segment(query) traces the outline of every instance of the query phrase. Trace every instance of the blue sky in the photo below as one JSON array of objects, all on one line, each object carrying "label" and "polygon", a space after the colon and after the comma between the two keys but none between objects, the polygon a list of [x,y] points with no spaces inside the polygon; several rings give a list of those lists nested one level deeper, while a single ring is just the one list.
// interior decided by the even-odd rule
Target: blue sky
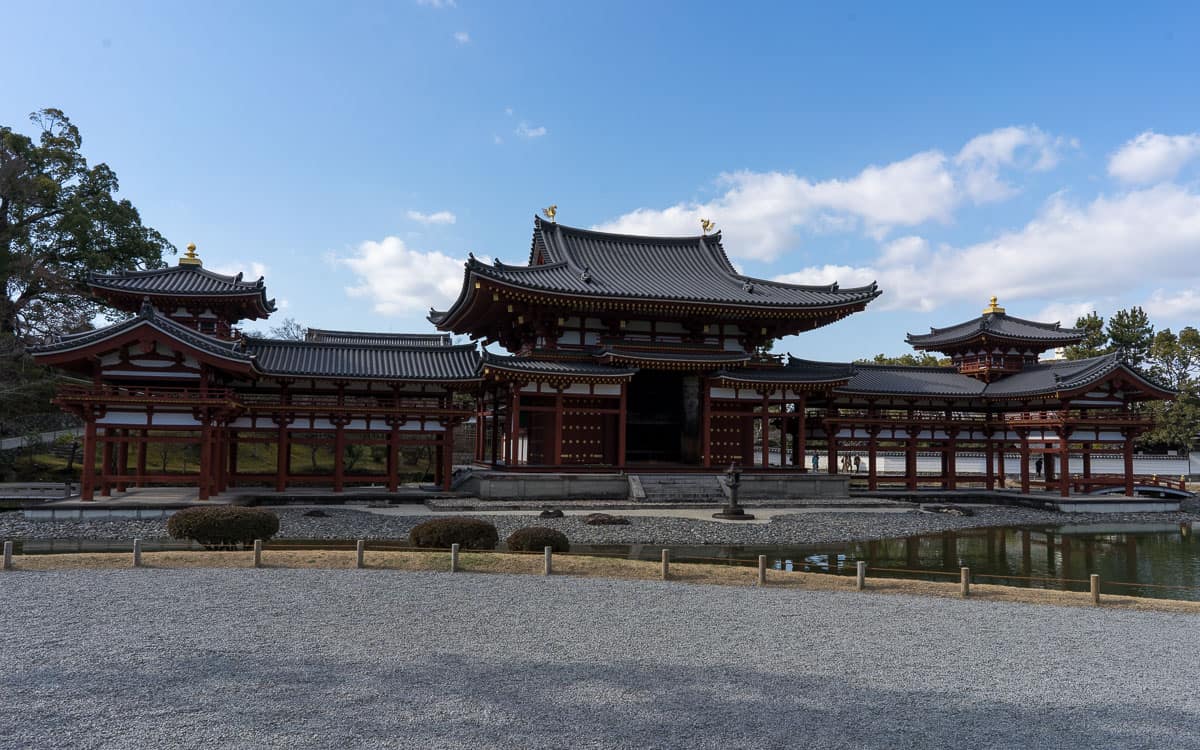
[{"label": "blue sky", "polygon": [[716,220],[735,263],[753,276],[854,285],[877,279],[886,292],[869,311],[779,346],[800,356],[831,359],[904,352],[903,334],[975,316],[993,293],[1012,314],[1072,321],[1079,311],[1143,304],[1161,327],[1200,324],[1200,9],[1194,4],[958,4],[498,3],[399,0],[391,3],[29,3],[7,6],[0,122],[28,132],[27,113],[47,105],[63,109],[82,129],[86,154],[115,168],[126,196],[179,248],[196,241],[207,267],[264,274],[285,315],[315,327],[427,331],[424,311],[453,301],[467,252],[517,263],[526,259],[533,213],[556,202],[562,223],[652,233],[697,233],[699,215]]}]

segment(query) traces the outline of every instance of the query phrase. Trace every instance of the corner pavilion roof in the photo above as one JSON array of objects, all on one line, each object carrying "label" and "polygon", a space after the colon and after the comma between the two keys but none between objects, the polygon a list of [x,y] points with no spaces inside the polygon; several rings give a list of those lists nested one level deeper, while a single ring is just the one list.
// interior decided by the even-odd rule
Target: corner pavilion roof
[{"label": "corner pavilion roof", "polygon": [[204,269],[201,265],[182,263],[166,268],[108,274],[90,273],[87,282],[97,296],[125,298],[139,305],[143,297],[188,299],[210,297],[220,298],[232,302],[242,297],[249,305],[246,309],[248,317],[265,318],[276,309],[275,300],[267,298],[264,280],[261,276],[256,281],[245,281],[241,273],[229,276]]},{"label": "corner pavilion roof", "polygon": [[266,374],[275,376],[418,381],[466,381],[478,379],[479,355],[474,344],[451,346],[399,346],[393,344],[370,346],[360,344],[315,342],[248,338],[245,345],[246,352],[255,358],[257,367]]},{"label": "corner pavilion roof", "polygon": [[993,298],[992,305],[978,318],[945,328],[931,328],[928,334],[908,334],[905,341],[917,349],[939,351],[944,347],[951,347],[983,339],[998,342],[1032,345],[1042,350],[1076,343],[1083,339],[1084,332],[1078,329],[1062,328],[1059,322],[1047,323],[1031,321],[1007,315],[1002,308],[997,307]]},{"label": "corner pavilion roof", "polygon": [[723,250],[720,234],[685,237],[656,237],[615,234],[565,226],[536,217],[529,265],[486,264],[471,256],[467,262],[465,284],[458,299],[447,312],[431,311],[429,319],[437,325],[447,323],[468,306],[475,289],[473,276],[523,290],[573,297],[700,303],[757,308],[830,309],[865,304],[881,294],[876,285],[842,289],[836,284],[813,286],[787,284],[738,274]]}]

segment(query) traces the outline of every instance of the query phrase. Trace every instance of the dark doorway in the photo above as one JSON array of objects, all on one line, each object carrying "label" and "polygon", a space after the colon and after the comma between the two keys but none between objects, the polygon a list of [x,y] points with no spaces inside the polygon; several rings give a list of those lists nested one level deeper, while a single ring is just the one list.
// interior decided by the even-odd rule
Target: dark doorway
[{"label": "dark doorway", "polygon": [[647,371],[643,370],[634,375],[629,387],[626,439],[626,461],[630,463],[681,463],[684,459],[685,433],[684,375],[680,373]]}]

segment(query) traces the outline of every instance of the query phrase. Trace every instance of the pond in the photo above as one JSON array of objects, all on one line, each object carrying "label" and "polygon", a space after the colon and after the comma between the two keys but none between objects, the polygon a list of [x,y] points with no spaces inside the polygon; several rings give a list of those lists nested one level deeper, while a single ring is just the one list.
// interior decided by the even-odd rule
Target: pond
[{"label": "pond", "polygon": [[[957,580],[960,566],[970,567],[974,582],[1085,591],[1089,573],[1100,574],[1104,593],[1200,601],[1200,524],[1112,524],[1112,525],[980,528],[862,542],[786,545],[572,545],[572,552],[615,555],[631,559],[658,560],[664,547],[671,548],[673,561],[749,563],[766,554],[770,566],[783,570],[853,574],[858,560],[866,561],[870,576],[893,576],[945,581]],[[60,539],[17,542],[17,553],[129,551],[131,543],[122,541]],[[272,540],[271,547],[354,548],[354,540]],[[196,545],[168,540],[148,540],[142,544],[146,551],[169,549],[201,549]]]},{"label": "pond", "polygon": [[[872,541],[829,544],[733,546],[721,545],[672,546],[672,560],[751,562],[763,554],[774,569],[853,575],[859,560],[868,564],[868,575],[957,581],[960,567],[970,567],[973,581],[980,583],[1087,591],[1089,573],[1100,574],[1104,593],[1200,601],[1200,524],[1127,524],[1104,526],[1002,527],[971,529]],[[660,560],[662,545],[573,545],[572,551],[623,554],[633,559]]]}]

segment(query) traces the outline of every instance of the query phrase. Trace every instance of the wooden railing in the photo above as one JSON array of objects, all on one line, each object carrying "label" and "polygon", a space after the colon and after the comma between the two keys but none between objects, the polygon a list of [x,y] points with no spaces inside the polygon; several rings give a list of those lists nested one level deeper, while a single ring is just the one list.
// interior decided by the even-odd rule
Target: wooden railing
[{"label": "wooden railing", "polygon": [[165,401],[179,403],[214,403],[237,402],[237,394],[230,388],[209,388],[205,390],[194,388],[151,386],[118,386],[105,384],[97,386],[63,385],[58,388],[57,395],[58,400],[77,402],[100,402],[104,403],[123,402]]}]

